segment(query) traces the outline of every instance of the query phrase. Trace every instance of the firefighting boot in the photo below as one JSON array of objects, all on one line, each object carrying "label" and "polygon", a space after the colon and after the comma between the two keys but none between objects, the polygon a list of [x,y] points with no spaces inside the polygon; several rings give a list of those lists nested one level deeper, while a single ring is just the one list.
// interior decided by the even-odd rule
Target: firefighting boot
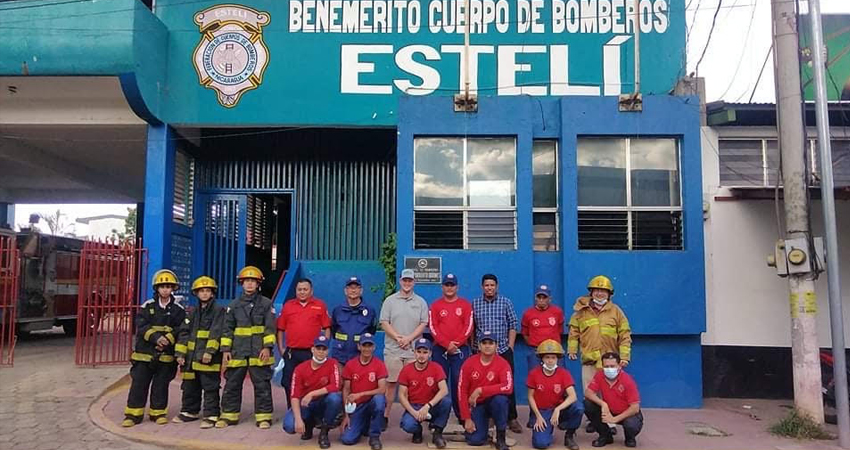
[{"label": "firefighting boot", "polygon": [[257,427],[261,429],[268,429],[272,426],[271,425],[270,421],[262,420],[264,421],[261,421],[257,422]]},{"label": "firefighting boot", "polygon": [[369,440],[370,449],[373,450],[382,450],[382,443],[379,437],[370,437]]},{"label": "firefighting boot", "polygon": [[318,444],[320,449],[326,449],[330,448],[331,444],[329,439],[328,432],[329,430],[327,426],[323,425],[320,430],[320,433],[318,437]]},{"label": "firefighting boot", "polygon": [[496,442],[495,444],[496,450],[510,450],[506,442],[506,430],[496,430]]},{"label": "firefighting boot", "polygon": [[441,449],[446,448],[446,441],[442,434],[442,428],[434,427],[432,430],[432,442],[436,448]]},{"label": "firefighting boot", "polygon": [[571,450],[579,450],[579,447],[575,440],[575,430],[567,430],[565,433],[564,442],[564,446]]},{"label": "firefighting boot", "polygon": [[134,420],[127,418],[126,418],[122,421],[121,426],[127,428],[135,426],[137,424]]},{"label": "firefighting boot", "polygon": [[182,412],[176,416],[172,420],[172,422],[177,423],[185,423],[195,421],[199,419],[199,415],[186,412]]},{"label": "firefighting boot", "polygon": [[217,419],[217,418],[213,417],[209,417],[203,419],[200,424],[200,428],[203,429],[209,429],[215,427]]}]

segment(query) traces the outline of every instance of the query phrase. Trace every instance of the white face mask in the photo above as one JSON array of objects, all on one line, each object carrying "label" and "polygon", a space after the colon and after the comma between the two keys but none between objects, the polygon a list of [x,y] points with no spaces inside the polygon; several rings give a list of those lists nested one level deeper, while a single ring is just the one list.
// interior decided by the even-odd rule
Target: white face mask
[{"label": "white face mask", "polygon": [[312,359],[316,364],[323,364],[327,361],[327,357],[323,359],[320,360],[313,356]]},{"label": "white face mask", "polygon": [[606,367],[604,368],[603,369],[604,375],[609,379],[615,379],[617,376],[619,372],[619,368],[615,367]]},{"label": "white face mask", "polygon": [[553,372],[555,371],[557,367],[557,363],[550,365],[544,363],[543,366],[544,369],[549,372]]},{"label": "white face mask", "polygon": [[598,305],[601,306],[605,305],[606,304],[608,300],[606,299],[601,299],[593,298],[593,302]]},{"label": "white face mask", "polygon": [[345,411],[347,414],[351,414],[355,412],[356,408],[356,403],[346,403],[345,407]]}]

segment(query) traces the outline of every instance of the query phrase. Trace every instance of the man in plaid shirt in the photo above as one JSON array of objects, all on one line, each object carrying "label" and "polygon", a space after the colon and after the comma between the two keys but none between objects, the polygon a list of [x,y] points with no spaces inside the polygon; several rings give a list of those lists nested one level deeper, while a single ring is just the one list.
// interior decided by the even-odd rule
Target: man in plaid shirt
[{"label": "man in plaid shirt", "polygon": [[[494,339],[497,345],[497,353],[510,364],[512,376],[514,372],[514,358],[513,351],[518,328],[518,320],[511,300],[498,294],[498,278],[492,274],[485,274],[482,278],[482,296],[475,298],[472,302],[475,327],[475,337],[474,341],[477,346],[482,337],[485,330],[491,333],[489,339]],[[511,392],[508,418],[509,420],[508,427],[514,433],[522,433],[522,428],[517,419],[517,415],[515,394]]]}]

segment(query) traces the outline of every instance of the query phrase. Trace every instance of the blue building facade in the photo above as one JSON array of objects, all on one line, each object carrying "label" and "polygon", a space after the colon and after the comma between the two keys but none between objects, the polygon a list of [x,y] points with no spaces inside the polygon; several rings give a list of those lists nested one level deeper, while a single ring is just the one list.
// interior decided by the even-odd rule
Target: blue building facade
[{"label": "blue building facade", "polygon": [[[138,0],[56,3],[36,0],[19,9],[13,1],[0,7],[0,28],[11,27],[7,42],[0,50],[0,75],[21,75],[22,60],[28,76],[118,76],[129,105],[148,125],[145,190],[141,228],[151,270],[172,267],[185,282],[204,273],[218,279],[224,299],[239,295],[234,276],[243,264],[259,265],[269,276],[263,288],[280,306],[301,276],[313,278],[316,294],[332,306],[344,302],[342,280],[354,274],[364,279],[364,300],[378,307],[383,295],[384,269],[378,261],[390,233],[397,233],[397,271],[424,258],[440,258],[439,273],[457,273],[464,298],[480,296],[480,276],[492,272],[500,278],[500,293],[513,299],[518,315],[532,305],[535,285],[549,284],[554,301],[568,313],[592,276],[604,273],[614,281],[616,301],[628,314],[634,335],[631,372],[637,378],[646,407],[700,407],[702,398],[700,333],[706,329],[698,98],[670,95],[684,67],[684,0],[640,2],[642,59],[642,111],[622,112],[618,95],[634,91],[632,23],[627,1],[606,10],[580,11],[581,2],[475,2],[472,42],[478,72],[469,76],[478,102],[477,112],[455,112],[452,96],[463,81],[463,34],[450,27],[446,1],[406,2],[402,22],[373,3],[358,21],[336,22],[333,3],[259,0],[238,4],[159,0],[154,11]],[[440,286],[423,280],[416,290],[430,301],[440,296]],[[526,346],[518,344],[517,387],[524,384]],[[55,29],[82,29],[77,36],[56,35]],[[304,12],[322,3],[321,20]],[[587,20],[568,19],[570,8]],[[570,364],[577,379],[580,367]]]}]

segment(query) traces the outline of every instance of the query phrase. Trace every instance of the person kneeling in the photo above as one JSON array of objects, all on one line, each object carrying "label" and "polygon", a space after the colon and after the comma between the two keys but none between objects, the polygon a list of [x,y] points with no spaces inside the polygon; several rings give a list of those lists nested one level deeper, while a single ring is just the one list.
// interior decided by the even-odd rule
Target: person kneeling
[{"label": "person kneeling", "polygon": [[418,444],[423,442],[423,433],[422,422],[430,421],[432,433],[432,443],[439,449],[446,448],[446,442],[441,432],[446,427],[452,406],[448,391],[445,373],[440,365],[431,361],[431,342],[423,337],[415,341],[415,359],[413,363],[405,366],[401,371],[398,378],[399,388],[399,401],[405,410],[400,425],[404,431],[413,435],[412,442]]},{"label": "person kneeling", "polygon": [[374,357],[375,345],[374,336],[368,332],[361,335],[358,345],[359,356],[348,361],[343,370],[343,397],[346,403],[341,440],[344,445],[353,445],[358,443],[361,436],[369,435],[369,444],[372,450],[382,450],[382,444],[380,438],[383,426],[384,412],[386,405],[386,381],[388,374],[386,367],[382,361]]},{"label": "person kneeling", "polygon": [[337,361],[332,358],[328,358],[328,349],[329,339],[323,335],[316,338],[311,349],[312,359],[299,364],[293,373],[291,387],[292,404],[283,421],[283,428],[287,434],[301,433],[301,440],[308,440],[312,438],[313,428],[318,424],[321,430],[318,439],[318,444],[321,449],[326,449],[330,447],[328,431],[338,425],[342,412],[342,397],[339,391],[340,387],[340,375]]},{"label": "person kneeling", "polygon": [[542,366],[538,365],[532,370],[527,379],[528,397],[530,411],[528,425],[532,430],[532,446],[537,449],[546,449],[552,445],[555,426],[565,431],[564,445],[571,450],[578,450],[579,446],[575,442],[575,431],[580,426],[582,415],[584,411],[581,405],[577,403],[577,398],[572,377],[568,371],[558,366],[558,359],[564,355],[564,351],[560,343],[550,338],[541,342],[536,349],[537,356],[542,360]]},{"label": "person kneeling", "polygon": [[599,438],[592,442],[593,447],[602,447],[613,442],[612,429],[618,424],[623,425],[626,447],[636,447],[636,435],[641,431],[643,424],[643,418],[640,408],[640,400],[637,387],[632,377],[623,371],[620,366],[620,356],[615,352],[607,352],[602,357],[603,370],[597,372],[585,391],[585,412],[588,418],[599,434]]},{"label": "person kneeling", "polygon": [[487,443],[489,418],[494,420],[496,428],[496,450],[508,450],[506,439],[509,405],[509,397],[513,390],[513,379],[509,363],[496,353],[497,346],[491,331],[484,331],[479,341],[479,353],[469,357],[462,365],[459,380],[460,417],[464,420],[465,438],[467,445],[480,446]]}]

